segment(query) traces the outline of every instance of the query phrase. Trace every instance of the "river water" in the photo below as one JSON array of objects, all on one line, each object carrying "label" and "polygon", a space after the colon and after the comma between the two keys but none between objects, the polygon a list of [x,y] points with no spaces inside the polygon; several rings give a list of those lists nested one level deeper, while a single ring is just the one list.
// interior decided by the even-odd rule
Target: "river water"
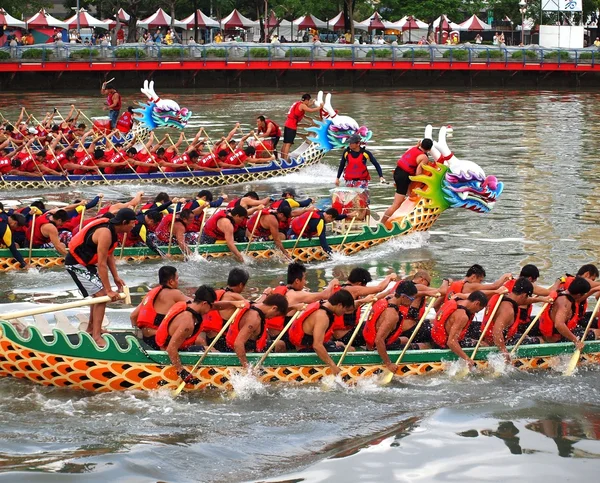
[{"label": "river water", "polygon": [[[4,412],[0,432],[0,481],[230,482],[245,481],[335,482],[340,481],[521,481],[546,482],[594,479],[600,469],[600,371],[586,370],[566,379],[557,372],[526,374],[506,371],[498,377],[471,376],[461,381],[445,375],[407,379],[382,389],[367,381],[354,388],[327,390],[303,387],[265,387],[245,377],[235,379],[237,399],[220,393],[188,394],[174,400],[168,393],[87,394],[42,387],[9,379],[0,380],[0,402]],[[595,108],[600,97],[596,92],[412,90],[374,91],[333,93],[333,106],[374,131],[369,147],[380,162],[389,181],[397,157],[422,136],[425,124],[454,126],[449,145],[458,157],[474,161],[506,184],[495,210],[485,216],[462,210],[445,211],[430,232],[399,239],[351,257],[338,257],[309,267],[310,287],[316,289],[333,276],[343,279],[354,266],[365,266],[379,280],[391,269],[403,275],[424,267],[437,278],[462,276],[471,263],[482,263],[492,280],[529,262],[539,265],[542,283],[549,284],[559,275],[598,259],[600,244],[598,221],[599,146],[600,116]],[[261,112],[282,123],[284,113],[301,92],[225,92],[163,91],[158,85],[159,94],[195,111],[187,134],[203,125],[214,139],[224,134],[239,120],[246,131]],[[77,292],[63,271],[33,271],[0,275],[1,311],[43,302],[72,300]],[[3,93],[0,112],[15,121],[21,104],[37,116],[55,106],[65,115],[71,102],[90,115],[100,115],[101,99],[93,92],[61,93]],[[339,154],[329,153],[323,164],[289,176],[246,186],[227,187],[221,191],[233,196],[249,189],[276,194],[289,185],[310,196],[325,196],[333,186]],[[133,185],[54,192],[32,190],[0,193],[0,200],[68,200],[103,192],[108,199],[121,199],[141,189],[153,195],[165,187]],[[221,286],[234,262],[196,260],[177,264],[186,291],[205,283]],[[139,298],[156,280],[158,264],[119,265],[119,271]],[[285,265],[277,261],[249,263],[251,292],[284,279]],[[382,209],[392,201],[393,187],[374,183],[370,191],[374,209]],[[127,326],[128,310],[116,309],[108,314],[114,326]],[[193,195],[193,189],[168,187],[172,195]],[[136,92],[124,92],[128,102],[140,99]]]}]

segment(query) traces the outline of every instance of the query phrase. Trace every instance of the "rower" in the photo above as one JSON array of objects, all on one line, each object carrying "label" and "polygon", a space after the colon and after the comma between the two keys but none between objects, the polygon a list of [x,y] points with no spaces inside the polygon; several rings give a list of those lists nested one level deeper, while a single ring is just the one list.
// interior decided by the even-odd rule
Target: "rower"
[{"label": "rower", "polygon": [[[579,305],[586,300],[591,290],[590,282],[583,277],[577,276],[570,283],[568,288],[564,291],[558,292],[554,298],[554,304],[547,306],[540,316],[539,325],[539,329],[546,342],[554,343],[557,342],[573,342],[577,350],[582,350],[584,346],[582,339],[584,328],[578,324],[579,318]],[[600,336],[600,329],[590,329],[585,340],[597,340]]]},{"label": "rower", "polygon": [[257,138],[264,142],[270,141],[271,148],[274,155],[277,156],[276,151],[278,143],[282,135],[280,127],[276,123],[262,115],[259,115],[256,120],[257,128],[258,133]]},{"label": "rower", "polygon": [[460,358],[466,361],[469,367],[474,367],[475,363],[467,356],[461,347],[473,347],[477,344],[477,340],[466,336],[468,329],[471,324],[476,313],[486,307],[488,301],[486,295],[480,291],[475,291],[470,293],[467,299],[459,301],[452,299],[444,303],[438,312],[431,330],[431,336],[435,348],[445,349],[448,348]]},{"label": "rower", "polygon": [[281,156],[284,160],[288,160],[288,154],[291,146],[294,142],[299,124],[303,119],[306,113],[317,112],[321,111],[321,106],[309,107],[313,102],[310,94],[307,93],[302,96],[301,100],[294,103],[290,108],[284,125],[283,144],[281,152]]},{"label": "rower", "polygon": [[374,155],[363,146],[361,146],[361,137],[357,134],[353,134],[348,140],[349,146],[343,152],[339,165],[335,185],[339,186],[342,173],[344,176],[346,187],[368,189],[369,180],[371,179],[367,167],[367,161],[371,162],[375,168],[380,178],[380,183],[385,183],[382,170]]},{"label": "rower", "polygon": [[404,315],[399,311],[401,307],[408,307],[414,300],[417,293],[417,288],[413,281],[402,281],[396,288],[393,296],[387,297],[379,300],[373,305],[371,313],[362,331],[365,343],[368,350],[376,349],[384,364],[393,374],[397,371],[398,366],[392,363],[386,350],[396,350],[406,343],[407,339],[402,340],[401,336],[403,328]]},{"label": "rower", "polygon": [[156,343],[155,336],[158,328],[168,312],[175,303],[182,302],[187,302],[191,300],[178,289],[179,285],[179,275],[176,268],[171,266],[163,266],[158,270],[159,285],[148,292],[136,309],[131,313],[130,318],[132,326],[141,329],[143,341],[155,350],[159,350],[159,346]]},{"label": "rower", "polygon": [[179,354],[180,350],[194,351],[198,349],[194,344],[199,333],[203,316],[211,310],[216,300],[216,295],[213,288],[203,285],[196,290],[193,300],[189,303],[182,301],[175,303],[168,312],[158,328],[154,340],[161,350],[166,350],[170,360],[182,380],[187,383],[195,385],[201,382],[187,371],[182,365]]},{"label": "rower", "polygon": [[[520,326],[530,323],[528,319],[522,320],[522,311],[521,307],[531,307],[532,304],[539,301],[550,301],[545,299],[533,298],[534,288],[533,284],[527,278],[519,277],[512,286],[511,293],[505,294],[496,311],[494,319],[485,336],[485,340],[490,344],[492,343],[498,347],[503,355],[507,363],[510,362],[510,355],[505,345],[514,345],[521,337]],[[500,295],[498,294],[491,298],[487,306],[481,325],[481,331],[484,329],[499,300]],[[520,344],[536,344],[543,343],[543,339],[539,337],[535,337],[530,333]],[[524,313],[527,317],[527,308]]]},{"label": "rower", "polygon": [[560,277],[552,288],[559,290],[565,290],[569,288],[571,282],[577,277],[581,277],[587,280],[591,287],[590,294],[582,300],[578,306],[578,323],[583,326],[586,326],[590,316],[591,316],[591,312],[587,313],[587,307],[588,305],[587,300],[600,286],[600,282],[595,281],[599,275],[598,268],[593,264],[585,264],[580,268],[575,276],[566,274],[562,277]]},{"label": "rower", "polygon": [[234,234],[237,228],[244,222],[248,215],[247,210],[241,206],[236,206],[230,210],[219,210],[210,217],[205,224],[204,231],[201,235],[200,243],[205,244],[226,243],[230,251],[239,262],[244,263],[244,259],[236,246],[234,238]]},{"label": "rower", "polygon": [[[336,220],[346,219],[347,215],[339,215],[338,211],[334,208],[330,208],[324,212],[320,212],[316,210],[310,211],[297,217],[293,218],[288,231],[288,239],[296,239],[301,233],[304,238],[311,238],[318,235],[321,247],[329,256],[333,253],[327,241],[325,225]],[[311,218],[303,232],[302,231],[309,217]]]},{"label": "rower", "polygon": [[[194,345],[208,346],[213,340],[222,327],[224,322],[230,318],[235,308],[225,308],[220,310],[214,309],[207,313],[203,318],[199,334]],[[249,279],[249,275],[246,270],[239,268],[234,268],[229,271],[226,287],[215,291],[217,302],[236,302],[245,301],[244,297],[240,294],[244,291]],[[213,349],[222,352],[226,350],[225,338],[221,338],[217,342]]]},{"label": "rower", "polygon": [[[382,292],[389,286],[389,284],[397,279],[397,275],[393,273],[384,278],[379,284],[372,286],[366,286],[373,280],[368,270],[360,267],[355,267],[349,274],[347,283],[340,285],[340,289],[344,289],[350,293],[356,301],[362,298]],[[342,317],[336,317],[333,328],[333,340],[340,341],[347,345],[350,338],[359,320],[360,314],[359,309],[352,313],[346,314]],[[353,346],[364,346],[364,341],[360,335],[354,339]]]},{"label": "rower", "polygon": [[155,242],[155,237],[151,235],[155,232],[163,218],[163,214],[157,210],[147,210],[147,211],[136,214],[136,225],[129,235],[122,241],[122,246],[126,247],[145,246],[160,256],[165,256],[159,248]]},{"label": "rower", "polygon": [[433,141],[426,137],[415,146],[407,150],[398,161],[394,173],[394,179],[396,191],[392,205],[386,210],[382,219],[381,223],[385,224],[388,220],[400,207],[404,201],[408,193],[411,180],[410,176],[422,174],[423,166],[429,162],[428,154],[433,146]]},{"label": "rower", "polygon": [[[65,268],[74,281],[84,297],[92,296],[96,297],[107,296],[114,301],[118,300],[118,293],[112,289],[109,277],[109,270],[119,291],[125,286],[125,282],[119,277],[113,253],[118,243],[118,235],[128,233],[134,228],[136,219],[135,212],[128,208],[122,208],[112,219],[100,218],[95,220],[87,225],[72,238],[69,248],[69,252],[65,257]],[[104,318],[106,303],[90,306],[90,317],[88,328],[98,347],[105,347],[106,343],[101,334],[101,325]]]},{"label": "rower", "polygon": [[[275,293],[283,295],[287,298],[289,306],[297,306],[303,304],[310,304],[327,299],[334,293],[335,288],[339,286],[339,281],[336,279],[331,280],[326,288],[320,292],[311,292],[306,287],[307,282],[306,277],[306,266],[298,262],[293,262],[288,265],[286,284],[275,288],[269,293]],[[284,316],[269,318],[266,322],[269,335],[273,339],[278,336],[293,314],[293,312],[289,312]],[[286,349],[292,349],[287,332],[281,339],[286,345]]]},{"label": "rower", "polygon": [[257,157],[255,147],[249,146],[244,147],[245,142],[249,137],[254,135],[254,131],[249,131],[251,132],[242,137],[231,153],[227,157],[223,163],[220,163],[222,167],[229,168],[237,168],[244,165],[246,163],[252,163],[256,164],[267,163],[276,158],[274,155],[270,155],[262,157]]},{"label": "rower", "polygon": [[256,212],[248,219],[247,226],[247,236],[250,237],[253,235],[252,241],[267,241],[272,240],[274,244],[281,252],[285,258],[291,261],[291,259],[283,245],[281,239],[282,235],[285,238],[279,230],[280,224],[288,224],[291,216],[291,208],[287,205],[282,205],[276,210],[266,208]]},{"label": "rower", "polygon": [[58,229],[61,228],[64,223],[68,221],[68,213],[63,209],[59,209],[53,213],[47,212],[36,217],[35,221],[35,225],[33,229],[33,239],[31,231],[31,224],[27,227],[26,240],[32,240],[31,244],[33,248],[53,248],[63,256],[67,254],[67,247],[60,241]]},{"label": "rower", "polygon": [[512,273],[503,274],[499,279],[492,283],[484,284],[483,282],[486,276],[486,272],[480,264],[474,264],[468,269],[464,278],[460,280],[450,283],[446,293],[446,301],[451,299],[452,296],[456,294],[469,294],[475,291],[481,291],[487,296],[493,295],[495,291],[502,287],[506,282],[512,278]]},{"label": "rower", "polygon": [[[189,230],[194,221],[194,217],[198,214],[203,211],[206,205],[201,205],[193,211],[188,209],[183,210],[177,215],[170,213],[163,217],[154,234],[159,242],[163,244],[169,244],[172,234],[172,240],[176,242],[184,256],[188,257],[192,254],[188,246],[198,244],[198,232]],[[175,221],[173,223],[173,217],[175,217]]]},{"label": "rower", "polygon": [[227,348],[231,351],[235,352],[244,368],[248,368],[247,352],[263,352],[266,348],[268,337],[266,325],[266,319],[287,314],[288,308],[288,301],[283,295],[277,294],[271,294],[261,302],[253,304],[239,312],[228,330],[226,338]]},{"label": "rower", "polygon": [[22,269],[27,268],[27,264],[18,249],[13,236],[13,231],[26,226],[26,219],[22,214],[16,213],[9,214],[5,213],[2,203],[0,203],[0,243],[9,249],[11,253]]},{"label": "rower", "polygon": [[294,322],[289,331],[289,342],[300,352],[310,352],[314,351],[325,364],[330,367],[331,371],[335,376],[342,370],[333,362],[327,351],[342,351],[345,345],[341,342],[331,342],[334,318],[349,313],[353,313],[355,309],[353,296],[346,290],[342,289],[333,294],[324,302],[315,302],[309,305]]}]

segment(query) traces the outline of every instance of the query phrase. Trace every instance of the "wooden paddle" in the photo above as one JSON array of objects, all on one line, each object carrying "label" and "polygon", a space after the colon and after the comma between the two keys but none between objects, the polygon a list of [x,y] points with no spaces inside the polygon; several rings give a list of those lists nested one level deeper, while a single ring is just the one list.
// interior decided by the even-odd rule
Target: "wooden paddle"
[{"label": "wooden paddle", "polygon": [[294,257],[294,252],[299,242],[307,227],[309,223],[312,218],[312,213],[309,213],[310,216],[308,216],[306,221],[300,233],[297,238],[293,248],[292,249],[291,254],[293,260]]},{"label": "wooden paddle", "polygon": [[502,301],[505,294],[500,294],[500,295],[484,328],[475,347],[472,352],[470,359],[473,361],[477,353],[479,347],[489,328]]},{"label": "wooden paddle", "polygon": [[[193,374],[219,340],[235,319],[241,309],[242,308],[237,308],[218,333],[194,366],[190,372],[193,376]],[[187,383],[183,380],[173,393],[173,397],[178,396],[184,388]]]},{"label": "wooden paddle", "polygon": [[364,312],[361,316],[341,356],[338,361],[337,365],[338,369],[342,364],[359,331],[371,312],[373,304],[373,301],[364,306]]},{"label": "wooden paddle", "polygon": [[283,329],[278,335],[267,350],[259,360],[254,367],[260,367],[264,362],[268,356],[274,349],[279,341],[280,341],[290,328],[295,321],[303,312],[303,309],[295,313],[288,322]]},{"label": "wooden paddle", "polygon": [[32,261],[32,257],[33,241],[34,237],[35,229],[36,214],[34,213],[32,218],[31,229],[29,244],[29,251],[28,255],[29,261],[29,265],[31,265]]},{"label": "wooden paddle", "polygon": [[549,303],[545,303],[542,307],[540,311],[536,316],[531,322],[511,351],[510,354],[511,360],[517,352],[517,350],[533,327],[547,307],[548,307]]},{"label": "wooden paddle", "polygon": [[[401,362],[408,348],[414,339],[419,330],[421,326],[425,320],[430,310],[434,304],[439,294],[432,298],[429,304],[426,308],[421,318],[415,327],[409,339],[401,353],[395,363],[397,365]],[[379,381],[379,385],[387,385],[392,381],[394,374],[386,368],[382,376]]]},{"label": "wooden paddle", "polygon": [[178,213],[177,207],[177,203],[176,203],[173,210],[173,216],[171,222],[168,247],[167,255],[170,255],[172,243],[172,239],[174,230],[174,226],[176,221],[177,211]]},{"label": "wooden paddle", "polygon": [[[563,373],[564,376],[571,376],[573,373],[579,361],[582,352],[578,349],[576,349],[572,356],[566,369]],[[581,340],[584,343],[587,335],[591,327],[593,321],[597,314],[600,307],[600,297],[599,297],[591,315],[584,332]]]},{"label": "wooden paddle", "polygon": [[342,253],[345,242],[350,232],[355,221],[356,217],[353,217],[351,221],[343,239],[337,251],[338,253]]},{"label": "wooden paddle", "polygon": [[251,233],[246,249],[244,253],[246,256],[248,252],[256,230],[259,225],[261,216],[262,215],[262,211],[261,209],[258,213],[256,221]]},{"label": "wooden paddle", "polygon": [[[111,298],[107,296],[101,296],[103,297],[88,298],[79,301],[60,304],[53,304],[47,307],[41,307],[3,314],[0,314],[0,320],[10,320],[35,315],[71,309],[80,307],[112,302]],[[118,294],[120,300],[125,300],[126,304],[131,304],[130,292],[128,286],[123,286],[123,292]]]}]

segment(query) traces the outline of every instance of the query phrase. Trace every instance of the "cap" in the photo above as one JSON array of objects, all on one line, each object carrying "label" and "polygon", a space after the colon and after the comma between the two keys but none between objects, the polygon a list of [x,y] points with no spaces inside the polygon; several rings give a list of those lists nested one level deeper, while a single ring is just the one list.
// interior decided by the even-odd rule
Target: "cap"
[{"label": "cap", "polygon": [[37,134],[37,132],[36,128],[33,127],[29,127],[28,130],[29,133],[32,134]]},{"label": "cap", "polygon": [[132,209],[128,208],[121,208],[117,213],[110,221],[111,224],[121,224],[124,222],[134,221],[137,219],[135,213]]},{"label": "cap", "polygon": [[294,188],[288,187],[289,188],[285,188],[282,193],[282,197],[283,197],[287,194],[292,195],[290,196],[295,197],[297,196],[296,191]]},{"label": "cap", "polygon": [[359,135],[355,134],[354,134],[350,136],[348,140],[349,144],[359,143],[361,142],[361,138]]}]

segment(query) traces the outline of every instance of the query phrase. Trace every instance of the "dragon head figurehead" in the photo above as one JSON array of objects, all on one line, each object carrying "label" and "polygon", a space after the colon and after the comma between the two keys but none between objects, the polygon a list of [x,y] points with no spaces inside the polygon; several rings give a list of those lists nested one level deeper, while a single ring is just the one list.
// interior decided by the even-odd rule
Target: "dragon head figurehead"
[{"label": "dragon head figurehead", "polygon": [[306,129],[314,135],[308,138],[312,142],[318,144],[323,150],[328,151],[338,148],[344,148],[348,146],[348,141],[351,136],[355,134],[359,135],[363,143],[368,142],[372,136],[372,132],[365,126],[359,126],[357,122],[351,117],[339,114],[331,105],[331,93],[328,93],[323,101],[323,92],[319,91],[317,98],[316,105],[321,107],[321,112],[323,121],[316,121],[317,126]]},{"label": "dragon head figurehead", "polygon": [[146,103],[138,102],[140,108],[134,109],[135,121],[143,128],[149,131],[152,131],[157,128],[171,127],[183,130],[192,114],[187,108],[181,108],[176,101],[168,99],[162,99],[154,92],[154,81],[149,82],[146,80],[141,91],[148,99]]},{"label": "dragon head figurehead", "polygon": [[[474,162],[458,159],[449,148],[446,141],[446,127],[442,127],[431,151],[431,155],[437,163],[435,167],[428,165],[424,167],[425,174],[411,177],[412,180],[424,183],[426,188],[415,190],[415,193],[426,199],[428,206],[442,210],[449,208],[463,208],[482,213],[487,213],[493,208],[497,199],[501,194],[503,189],[503,183],[499,182],[495,176],[487,176],[481,167]],[[429,124],[425,130],[425,138],[432,138],[432,128]]]}]

